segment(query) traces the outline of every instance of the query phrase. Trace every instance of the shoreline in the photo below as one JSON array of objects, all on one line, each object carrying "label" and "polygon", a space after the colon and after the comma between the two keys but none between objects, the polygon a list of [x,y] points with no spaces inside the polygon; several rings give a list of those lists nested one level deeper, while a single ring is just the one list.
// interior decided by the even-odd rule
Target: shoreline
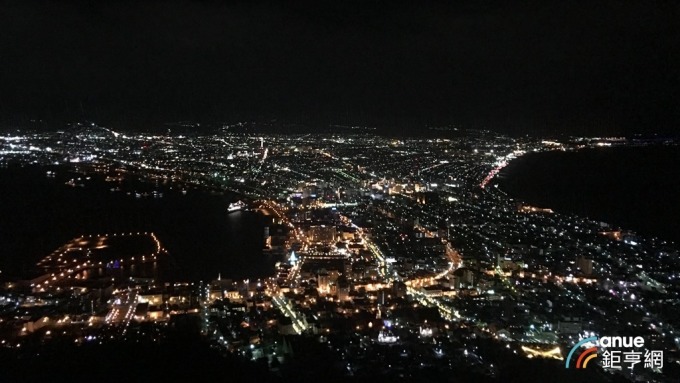
[{"label": "shoreline", "polygon": [[[2,278],[19,277],[33,268],[33,264],[72,238],[85,234],[143,231],[155,232],[167,247],[174,263],[172,279],[179,281],[204,279],[212,276],[201,269],[221,271],[224,276],[236,278],[270,275],[273,261],[265,257],[239,259],[239,254],[262,250],[257,245],[245,243],[248,239],[255,241],[261,237],[262,216],[253,212],[227,215],[228,202],[237,197],[234,193],[224,192],[217,194],[210,190],[190,188],[187,194],[182,193],[182,187],[178,184],[168,191],[170,185],[158,187],[148,180],[136,180],[116,191],[111,191],[119,182],[105,182],[105,175],[88,172],[84,173],[67,166],[56,169],[39,165],[31,166],[2,168],[3,179],[13,181],[5,183],[3,191],[20,190],[22,195],[8,201],[2,210],[6,216],[3,243],[9,250],[3,257]],[[66,180],[82,176],[83,188],[63,184]],[[210,265],[206,268],[190,265],[196,260],[194,255],[200,255],[200,264]],[[56,177],[46,176],[47,170],[56,170]],[[30,240],[40,234],[42,239],[36,243]],[[153,194],[151,189],[159,189],[159,194]],[[141,196],[135,196],[135,188]]]},{"label": "shoreline", "polygon": [[[658,238],[674,244],[680,243],[678,238],[669,237],[662,232],[652,232],[644,223],[635,225],[617,220],[615,216],[622,215],[622,210],[599,211],[586,215],[581,212],[586,208],[575,206],[565,206],[569,201],[559,201],[555,193],[547,192],[543,194],[550,197],[554,203],[546,203],[535,198],[519,195],[510,184],[519,178],[526,177],[527,170],[531,172],[536,172],[536,165],[545,162],[541,161],[531,164],[517,165],[519,159],[533,154],[537,156],[549,156],[558,152],[573,155],[581,155],[585,154],[591,156],[599,155],[604,156],[615,156],[614,152],[620,150],[631,150],[635,149],[648,150],[655,148],[666,148],[680,154],[680,147],[676,145],[650,144],[643,145],[633,143],[624,145],[554,149],[527,153],[521,156],[513,158],[498,171],[489,183],[495,185],[495,189],[511,200],[533,206],[552,210],[557,214],[568,216],[573,216],[597,222],[605,223],[610,227],[634,232],[649,238]],[[534,184],[522,190],[531,190],[535,195],[540,187]],[[511,169],[512,166],[526,166],[521,175],[517,169]],[[585,180],[591,175],[581,175],[578,179]],[[560,174],[555,177],[566,177],[574,174]],[[667,195],[677,195],[676,193],[668,192]],[[642,204],[642,202],[630,202],[636,204]],[[635,221],[641,221],[637,215]],[[651,164],[645,167],[650,168]],[[516,179],[511,182],[511,178]],[[672,225],[672,221],[667,223]]]}]

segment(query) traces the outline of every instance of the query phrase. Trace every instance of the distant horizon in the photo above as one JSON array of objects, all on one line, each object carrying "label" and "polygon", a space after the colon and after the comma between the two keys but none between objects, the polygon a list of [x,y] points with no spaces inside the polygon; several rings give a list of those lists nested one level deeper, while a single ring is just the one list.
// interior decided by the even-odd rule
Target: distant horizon
[{"label": "distant horizon", "polygon": [[[596,138],[621,137],[630,138],[639,137],[649,139],[655,138],[672,139],[680,139],[680,131],[664,131],[626,130],[622,129],[596,133],[584,127],[580,130],[566,131],[560,131],[557,127],[537,129],[529,129],[521,132],[505,129],[503,127],[495,128],[484,126],[467,126],[456,124],[432,125],[411,125],[404,127],[382,125],[342,124],[333,122],[321,123],[308,123],[278,120],[279,119],[265,120],[218,121],[189,120],[171,121],[127,125],[116,123],[111,124],[87,118],[81,119],[75,119],[51,122],[43,120],[30,120],[12,123],[0,122],[0,131],[10,131],[14,129],[27,130],[41,132],[60,131],[76,124],[84,124],[93,123],[100,127],[104,127],[126,132],[145,133],[161,133],[170,129],[174,134],[178,131],[186,133],[207,134],[217,133],[221,129],[236,131],[240,133],[249,133],[233,126],[241,124],[258,129],[250,133],[286,134],[304,133],[335,134],[348,134],[369,133],[384,136],[407,137],[442,137],[448,133],[457,132],[486,132],[513,137],[573,137]],[[294,131],[276,130],[285,127],[294,127],[299,130]],[[340,129],[335,132],[333,128]]]},{"label": "distant horizon", "polygon": [[545,131],[597,136],[651,132],[676,133],[680,124],[680,87],[677,21],[680,15],[679,4],[656,2],[558,2],[397,2],[388,7],[374,1],[305,1],[276,5],[265,2],[198,2],[173,0],[164,2],[45,2],[9,0],[0,15],[0,89],[0,125],[14,125],[32,120],[59,121],[87,118],[112,127],[142,127],[170,121],[280,120],[311,125],[356,124],[386,127],[403,135],[427,125],[455,125],[488,129],[514,135]]}]

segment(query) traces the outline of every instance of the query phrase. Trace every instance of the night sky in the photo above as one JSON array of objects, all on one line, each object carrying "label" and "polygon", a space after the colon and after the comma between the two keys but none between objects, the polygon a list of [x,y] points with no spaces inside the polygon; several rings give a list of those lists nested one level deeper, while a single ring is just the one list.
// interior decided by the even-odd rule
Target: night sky
[{"label": "night sky", "polygon": [[43,119],[51,126],[84,118],[116,127],[138,129],[181,120],[208,122],[264,121],[273,120],[321,126],[331,124],[372,125],[385,131],[414,132],[429,124],[491,129],[513,134],[541,131],[594,134],[676,132],[680,118],[680,3],[671,1],[494,1],[390,2],[348,1],[292,1],[285,5],[265,2],[169,1],[89,1],[41,2],[20,0],[0,2],[0,121],[4,127],[27,123],[32,119]]}]

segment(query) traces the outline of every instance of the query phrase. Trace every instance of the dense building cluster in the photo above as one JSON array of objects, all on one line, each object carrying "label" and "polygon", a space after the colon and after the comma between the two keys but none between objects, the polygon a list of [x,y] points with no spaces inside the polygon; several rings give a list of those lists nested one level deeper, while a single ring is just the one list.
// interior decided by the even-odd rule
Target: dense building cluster
[{"label": "dense building cluster", "polygon": [[[632,375],[623,370],[619,378],[664,381],[677,369],[680,338],[680,259],[676,245],[657,238],[646,238],[607,223],[559,213],[512,199],[499,188],[494,177],[513,159],[530,152],[579,149],[593,146],[645,144],[608,138],[572,138],[561,141],[505,137],[486,131],[447,131],[446,138],[387,138],[362,132],[354,134],[245,134],[224,129],[213,135],[156,135],[121,133],[92,125],[77,125],[53,134],[19,132],[0,136],[0,165],[29,164],[69,166],[87,174],[97,172],[112,182],[112,192],[125,192],[135,197],[163,197],[159,190],[118,190],[115,181],[132,177],[153,185],[164,184],[184,193],[195,190],[228,191],[242,195],[245,208],[257,210],[273,219],[265,231],[264,250],[281,258],[274,275],[264,279],[238,281],[216,277],[215,281],[160,281],[155,271],[166,251],[153,233],[84,234],[39,261],[35,273],[5,284],[0,299],[0,341],[4,347],[24,347],[58,337],[69,337],[76,342],[104,342],[108,339],[145,336],[161,339],[168,326],[195,319],[202,333],[225,351],[254,360],[263,360],[274,371],[320,346],[333,357],[336,373],[360,377],[378,373],[392,378],[465,370],[470,377],[498,378],[511,360],[540,358],[555,359],[554,369],[559,372],[570,348],[584,337],[595,335],[634,334],[647,336],[649,348],[666,350],[666,369],[639,369]],[[127,268],[151,269],[142,276],[106,272]],[[85,185],[81,179],[73,179],[69,186]]]}]

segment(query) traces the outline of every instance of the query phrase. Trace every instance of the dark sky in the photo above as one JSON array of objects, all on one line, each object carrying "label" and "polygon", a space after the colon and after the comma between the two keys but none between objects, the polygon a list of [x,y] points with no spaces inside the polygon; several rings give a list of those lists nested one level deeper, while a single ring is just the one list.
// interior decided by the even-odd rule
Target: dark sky
[{"label": "dark sky", "polygon": [[89,1],[42,2],[21,0],[0,2],[0,120],[6,125],[37,118],[55,122],[81,118],[81,102],[87,118],[112,126],[137,128],[177,120],[228,121],[273,119],[311,124],[364,124],[409,131],[428,125],[454,124],[517,133],[539,130],[597,134],[644,132],[675,132],[680,121],[680,3],[653,1],[443,1],[439,2],[293,1],[289,3],[190,1]]}]

